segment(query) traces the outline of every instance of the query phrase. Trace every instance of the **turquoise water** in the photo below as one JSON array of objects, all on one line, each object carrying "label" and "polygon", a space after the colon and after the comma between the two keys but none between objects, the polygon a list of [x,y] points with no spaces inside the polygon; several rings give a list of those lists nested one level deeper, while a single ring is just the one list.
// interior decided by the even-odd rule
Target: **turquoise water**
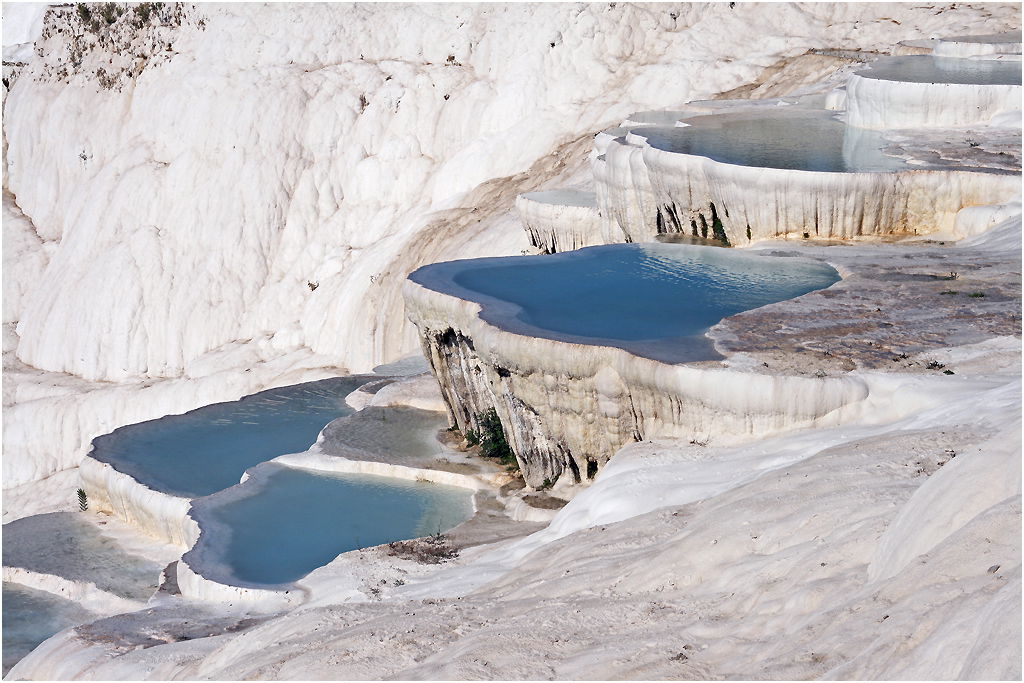
[{"label": "turquoise water", "polygon": [[158,491],[189,498],[204,496],[237,484],[246,469],[283,454],[304,451],[315,442],[320,430],[331,420],[354,412],[344,401],[345,396],[368,380],[359,376],[335,378],[264,391],[235,401],[210,405],[186,413],[123,427],[94,440],[92,456]]},{"label": "turquoise water", "polygon": [[61,630],[91,621],[94,617],[91,613],[73,602],[50,593],[29,588],[18,584],[2,582],[2,617],[3,621],[2,638],[2,666],[4,677],[12,667],[41,643]]},{"label": "turquoise water", "polygon": [[184,556],[185,561],[208,578],[233,585],[254,586],[277,586],[295,581],[347,551],[446,531],[473,515],[472,492],[462,488],[369,475],[328,474],[268,464],[253,472],[250,480],[235,489],[193,502],[193,516],[201,520],[202,535],[195,548]]},{"label": "turquoise water", "polygon": [[907,165],[903,160],[886,155],[882,151],[888,144],[878,132],[849,128],[831,112],[801,110],[782,107],[768,111],[743,112],[695,117],[686,121],[690,126],[669,128],[637,128],[630,132],[646,139],[651,147],[669,152],[702,156],[723,163],[743,166],[824,172],[881,172],[905,170]]},{"label": "turquoise water", "polygon": [[869,68],[855,73],[863,78],[915,83],[942,83],[984,85],[1022,85],[1022,69],[1020,61],[1008,61],[985,59],[965,59],[924,55],[912,55],[882,58],[871,64]]},{"label": "turquoise water", "polygon": [[476,259],[433,264],[413,272],[409,278],[421,285],[483,304],[482,319],[510,332],[572,342],[619,347],[638,355],[668,362],[682,362],[720,358],[704,334],[708,328],[727,316],[824,288],[839,280],[837,272],[825,263],[803,259],[767,257],[712,247],[665,244],[597,246],[554,255]]}]

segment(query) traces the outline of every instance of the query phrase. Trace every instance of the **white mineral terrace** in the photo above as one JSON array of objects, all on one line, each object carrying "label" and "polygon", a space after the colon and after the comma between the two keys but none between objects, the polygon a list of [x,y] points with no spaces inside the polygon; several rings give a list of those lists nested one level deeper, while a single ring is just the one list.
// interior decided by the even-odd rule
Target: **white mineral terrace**
[{"label": "white mineral terrace", "polygon": [[940,39],[934,47],[933,54],[937,56],[950,57],[967,57],[994,54],[1020,54],[1022,45],[1021,40],[1021,31],[1014,31],[1005,33],[969,36],[957,36]]},{"label": "white mineral terrace", "polygon": [[[672,365],[637,356],[620,348],[567,342],[513,333],[480,318],[481,305],[452,295],[446,284],[423,275],[424,285],[409,280],[404,288],[410,317],[420,330],[435,373],[440,379],[452,422],[466,428],[467,417],[494,406],[504,425],[515,425],[510,434],[514,451],[527,463],[523,468],[527,483],[537,487],[547,478],[583,476],[588,458],[601,465],[634,434],[647,438],[691,438],[712,433],[725,440],[770,434],[798,427],[834,424],[857,411],[870,392],[860,377],[814,378],[766,375],[690,365]],[[553,462],[547,454],[531,464],[531,451],[547,452],[555,444],[573,454],[574,462]],[[529,415],[514,410],[528,405],[540,421],[531,425]],[[446,339],[472,340],[470,344],[448,343]]]},{"label": "white mineral terrace", "polygon": [[547,254],[576,249],[606,242],[601,233],[601,219],[597,209],[597,201],[594,193],[576,190],[551,190],[521,194],[516,199],[516,208],[524,228],[528,233],[531,244]]},{"label": "white mineral terrace", "polygon": [[630,128],[649,125],[658,126],[673,126],[678,125],[681,120],[693,114],[689,109],[692,103],[687,105],[687,110],[660,110],[637,112],[629,115],[621,124],[623,128]]},{"label": "white mineral terrace", "polygon": [[[99,5],[4,3],[3,127],[4,597],[22,591],[20,608],[5,603],[5,680],[1021,680],[1021,8],[1019,3],[632,3],[574,4],[174,3]],[[481,305],[407,277],[428,264],[609,244],[693,238],[723,240],[746,251],[705,248],[730,258],[827,262],[843,276],[831,286],[721,319],[704,337],[713,359],[667,364],[617,348],[520,334],[483,319]],[[362,372],[395,360],[338,401],[347,413],[281,456],[238,470],[218,493],[185,495],[86,455],[94,438],[130,425],[276,387]],[[251,509],[224,507],[285,489],[267,484],[281,470],[333,480],[375,475],[462,488],[456,507],[472,497],[473,517],[442,534],[344,552],[294,581],[233,576],[239,557],[196,545],[235,530],[300,539],[339,520],[309,495],[263,507],[264,524],[236,525]],[[524,470],[519,478],[471,445],[464,431],[492,406]],[[718,124],[747,120],[761,135],[745,138]],[[921,80],[888,67],[935,65]],[[31,616],[31,588],[53,603]]]},{"label": "white mineral terrace", "polygon": [[881,59],[851,77],[847,85],[847,121],[850,125],[869,129],[942,128],[987,124],[1001,114],[1020,111],[1022,94],[1020,57],[1008,55],[974,59],[912,55]]},{"label": "white mineral terrace", "polygon": [[[279,456],[244,472],[238,485],[203,498],[192,499],[157,490],[114,468],[111,464],[87,456],[80,466],[82,487],[87,493],[91,511],[111,514],[160,543],[176,546],[180,552],[193,549],[176,567],[177,588],[184,597],[228,603],[241,601],[261,610],[280,609],[302,603],[309,594],[300,584],[263,588],[231,579],[231,571],[204,552],[195,552],[194,547],[213,522],[208,511],[257,493],[272,464],[312,472],[374,475],[401,480],[442,484],[476,491],[495,489],[507,480],[507,476],[478,466],[461,472],[438,470],[435,461],[423,454],[425,450],[436,450],[445,462],[453,454],[435,441],[442,418],[437,416],[428,428],[404,424],[402,410],[424,415],[438,414],[404,406],[425,404],[435,410],[440,404],[435,382],[425,387],[418,375],[397,382],[391,377],[376,383],[368,399],[356,398],[363,410],[327,425],[310,451]],[[392,415],[392,419],[363,426],[364,414],[380,410]],[[382,453],[390,462],[373,453],[380,448],[376,442],[402,444],[399,450],[387,449]],[[36,585],[15,571],[9,579]],[[405,434],[410,428],[422,432],[412,441]],[[365,442],[367,428],[373,429],[374,443]],[[208,578],[211,566],[218,579]],[[58,592],[43,580],[43,588]],[[230,533],[222,528],[219,535],[224,538]]]},{"label": "white mineral terrace", "polygon": [[829,112],[784,108],[772,110],[689,118],[689,126],[670,129],[642,126],[610,142],[601,160],[594,165],[600,214],[620,226],[626,237],[634,241],[649,240],[662,233],[681,233],[704,237],[724,235],[734,247],[767,238],[811,236],[842,239],[872,235],[953,233],[957,213],[966,206],[1011,201],[1019,191],[1019,175],[1006,171],[978,172],[984,170],[950,164],[910,165],[904,160],[882,153],[887,141],[872,133],[841,125]]}]

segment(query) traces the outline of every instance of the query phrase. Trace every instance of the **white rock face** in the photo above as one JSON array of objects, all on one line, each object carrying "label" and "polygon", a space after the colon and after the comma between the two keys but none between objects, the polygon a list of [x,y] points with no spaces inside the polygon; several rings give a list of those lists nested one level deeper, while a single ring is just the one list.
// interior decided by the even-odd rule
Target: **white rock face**
[{"label": "white rock face", "polygon": [[[414,336],[401,316],[400,281],[424,260],[458,257],[460,244],[423,249],[432,211],[458,205],[458,197],[483,182],[523,171],[559,144],[620,120],[631,111],[668,107],[744,84],[775,62],[813,46],[870,49],[906,36],[893,18],[920,31],[1001,30],[1013,7],[938,13],[928,8],[821,5],[810,9],[691,4],[681,8],[624,4],[612,6],[420,6],[398,13],[392,7],[211,5],[176,10],[138,30],[131,10],[108,30],[118,55],[93,46],[95,34],[71,7],[52,9],[35,59],[13,85],[4,110],[9,188],[44,240],[62,240],[43,278],[26,292],[18,357],[34,367],[105,380],[180,375],[191,360],[228,342],[266,336],[279,351],[303,345],[356,372],[414,349]],[[517,253],[523,238],[513,233],[475,245],[473,255]]]},{"label": "white rock face", "polygon": [[32,224],[17,207],[11,195],[5,191],[3,195],[3,251],[4,257],[3,280],[3,324],[13,323],[20,319],[29,290],[40,284],[51,254],[57,250],[57,241],[43,241],[35,230]]},{"label": "white rock face", "polygon": [[603,133],[597,136],[592,164],[598,207],[603,220],[602,231],[608,236],[620,234],[628,241],[639,241],[641,226],[655,226],[657,207],[647,168],[643,161],[641,148],[627,140],[624,130],[620,129]]},{"label": "white rock face", "polygon": [[[1021,495],[1021,453],[1020,424],[1011,424],[1010,428],[1000,432],[980,449],[981,453],[971,453],[965,458],[956,457],[915,491],[880,539],[868,571],[868,580],[873,581],[891,577],[902,570],[915,558],[928,552],[973,519],[999,503]],[[1013,398],[1007,395],[1002,400],[1011,406]]]},{"label": "white rock face", "polygon": [[48,3],[27,2],[23,3],[10,3],[4,6],[2,11],[3,23],[3,62],[16,62],[29,60],[34,56],[32,48],[35,41],[41,33],[45,13],[48,8]]}]

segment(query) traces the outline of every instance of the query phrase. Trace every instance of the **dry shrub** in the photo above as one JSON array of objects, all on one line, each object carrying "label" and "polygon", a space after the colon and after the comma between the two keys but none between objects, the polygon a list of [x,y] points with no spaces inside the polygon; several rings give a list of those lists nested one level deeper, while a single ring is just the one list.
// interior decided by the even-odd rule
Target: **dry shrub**
[{"label": "dry shrub", "polygon": [[438,564],[443,561],[453,559],[458,556],[458,550],[453,547],[445,536],[439,534],[424,538],[393,542],[388,544],[388,555],[425,564]]}]

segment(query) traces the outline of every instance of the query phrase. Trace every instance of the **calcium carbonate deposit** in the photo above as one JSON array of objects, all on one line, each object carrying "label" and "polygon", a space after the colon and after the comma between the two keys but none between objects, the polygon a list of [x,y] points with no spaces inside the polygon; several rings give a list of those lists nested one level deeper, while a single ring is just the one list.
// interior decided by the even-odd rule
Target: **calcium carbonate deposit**
[{"label": "calcium carbonate deposit", "polygon": [[[1021,5],[998,3],[606,3],[512,4],[4,3],[3,12],[3,667],[6,680],[475,679],[1021,679]],[[682,276],[658,258],[643,288],[611,291],[592,253],[708,253],[681,302],[659,287]],[[474,287],[497,286],[521,307],[503,320],[457,287],[431,287],[408,276],[469,258],[455,269],[541,262],[544,276],[525,285],[478,268]],[[704,276],[745,262],[802,282],[776,294]],[[710,286],[728,307],[680,333],[681,309],[706,305]],[[217,407],[265,391],[270,413],[299,424]],[[380,483],[398,497],[364,502],[351,481]],[[667,355],[636,352],[651,339],[674,346]],[[214,415],[198,430],[175,431],[197,415]],[[296,384],[313,399],[288,402]],[[566,324],[589,320],[590,336]]]}]

